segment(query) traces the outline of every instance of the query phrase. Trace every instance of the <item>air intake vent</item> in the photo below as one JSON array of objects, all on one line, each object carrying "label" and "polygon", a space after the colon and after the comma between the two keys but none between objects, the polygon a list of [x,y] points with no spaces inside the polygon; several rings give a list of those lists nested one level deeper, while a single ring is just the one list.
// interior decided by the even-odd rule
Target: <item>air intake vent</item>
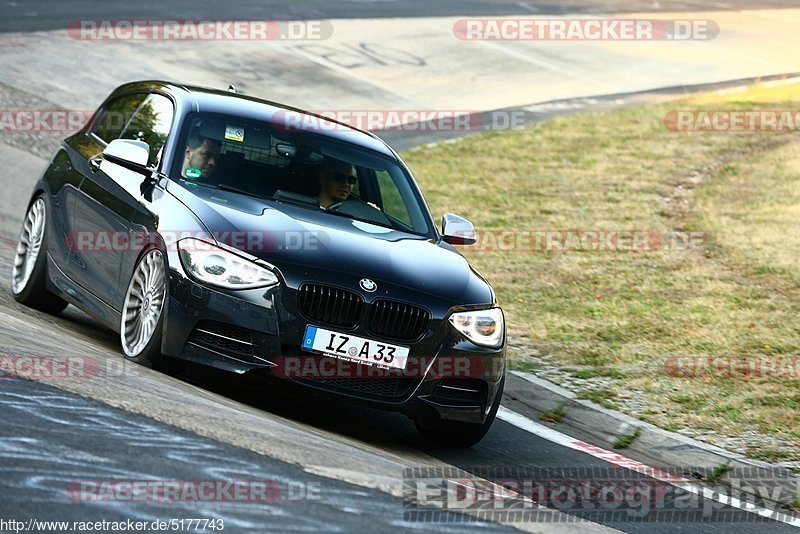
[{"label": "air intake vent", "polygon": [[386,300],[376,300],[370,307],[367,327],[370,331],[382,336],[405,340],[413,340],[418,338],[426,331],[431,315],[424,309],[407,304]]},{"label": "air intake vent", "polygon": [[484,404],[486,399],[487,389],[486,382],[477,379],[457,378],[445,379],[434,390],[433,397],[437,402],[445,404],[452,403],[457,404],[461,403],[466,404]]},{"label": "air intake vent", "polygon": [[318,322],[341,327],[352,328],[356,326],[361,315],[363,300],[358,294],[337,288],[315,284],[304,284],[299,291],[299,307],[301,312],[309,318]]},{"label": "air intake vent", "polygon": [[249,356],[254,356],[254,343],[251,331],[231,325],[209,321],[201,321],[190,335],[189,342],[211,350],[236,357]]}]

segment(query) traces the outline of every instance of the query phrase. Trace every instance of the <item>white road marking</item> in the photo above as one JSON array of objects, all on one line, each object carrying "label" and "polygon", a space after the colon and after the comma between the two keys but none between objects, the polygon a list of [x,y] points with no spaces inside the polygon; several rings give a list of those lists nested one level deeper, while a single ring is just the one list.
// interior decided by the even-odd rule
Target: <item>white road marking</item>
[{"label": "white road marking", "polygon": [[375,87],[379,94],[392,94],[401,101],[408,101],[408,96],[404,94],[389,89],[375,82],[375,80],[366,75],[362,76],[353,71],[358,69],[350,69],[343,67],[316,55],[315,55],[295,46],[286,48],[295,54],[311,62],[336,72],[342,75],[348,80],[353,81],[357,81],[369,86]]},{"label": "white road marking", "polygon": [[613,89],[614,85],[594,79],[591,76],[568,69],[551,62],[543,60],[533,55],[524,53],[508,46],[502,46],[509,43],[496,42],[487,40],[473,41],[480,45],[520,60],[582,82],[587,84],[591,83],[596,87],[603,87],[609,89]]},{"label": "white road marking", "polygon": [[725,10],[734,9],[734,7],[731,3],[727,2],[711,2],[704,0],[703,2],[693,3],[689,2],[689,5],[697,5],[699,10],[709,10],[710,8],[723,9]]},{"label": "white road marking", "polygon": [[[727,60],[730,61],[731,52],[729,43],[718,43],[714,40],[710,40],[701,43],[704,49],[702,53],[706,56],[714,55],[721,59],[719,62],[712,60],[712,63],[722,63]],[[750,54],[745,53],[741,51],[737,51],[736,56],[740,61],[745,58],[756,63],[785,72],[795,70],[794,65],[772,61]],[[773,74],[769,72],[765,74]],[[774,72],[777,74],[781,72]]]},{"label": "white road marking", "polygon": [[740,510],[794,526],[800,527],[800,519],[789,514],[777,510],[761,509],[754,509],[754,505],[740,500],[732,496],[723,495],[709,488],[699,486],[687,479],[673,475],[661,469],[652,467],[633,459],[627,458],[616,452],[594,446],[557,431],[518,413],[501,406],[497,414],[498,418],[516,427],[559,445],[579,451],[623,468],[643,474],[661,482],[667,483],[683,490]]},{"label": "white road marking", "polygon": [[538,13],[540,11],[539,8],[533,5],[529,2],[518,1],[517,4],[518,5],[524,9],[534,13]]}]

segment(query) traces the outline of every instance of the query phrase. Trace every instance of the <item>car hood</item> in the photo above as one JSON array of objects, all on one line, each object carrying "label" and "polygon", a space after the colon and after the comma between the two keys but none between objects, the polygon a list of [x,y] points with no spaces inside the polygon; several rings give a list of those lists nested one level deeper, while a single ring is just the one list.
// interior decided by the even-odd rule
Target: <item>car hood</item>
[{"label": "car hood", "polygon": [[296,287],[304,281],[332,280],[332,274],[339,283],[351,286],[364,277],[378,282],[378,295],[392,296],[389,289],[394,286],[442,298],[452,305],[491,304],[494,300],[494,295],[489,285],[451,245],[417,236],[287,203],[275,203],[219,190],[203,188],[181,198],[218,241],[245,251],[272,264],[280,270],[289,285]]}]

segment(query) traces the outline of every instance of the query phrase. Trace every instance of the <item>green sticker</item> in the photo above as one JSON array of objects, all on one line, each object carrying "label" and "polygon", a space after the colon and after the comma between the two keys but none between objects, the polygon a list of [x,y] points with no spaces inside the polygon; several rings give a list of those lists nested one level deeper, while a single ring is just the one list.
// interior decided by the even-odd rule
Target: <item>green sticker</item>
[{"label": "green sticker", "polygon": [[187,178],[194,179],[200,178],[202,176],[202,172],[200,169],[194,168],[188,168],[185,173]]}]

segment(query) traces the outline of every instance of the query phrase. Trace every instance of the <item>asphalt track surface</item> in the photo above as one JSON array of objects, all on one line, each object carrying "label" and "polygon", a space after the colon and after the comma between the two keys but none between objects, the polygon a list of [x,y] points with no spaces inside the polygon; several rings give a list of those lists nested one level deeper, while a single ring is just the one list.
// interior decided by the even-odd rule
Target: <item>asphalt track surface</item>
[{"label": "asphalt track surface", "polygon": [[[471,449],[456,451],[434,448],[422,442],[406,417],[326,401],[297,392],[277,391],[261,383],[191,366],[174,377],[124,364],[116,336],[73,307],[53,317],[17,305],[6,288],[0,294],[0,354],[8,356],[52,356],[79,355],[94,360],[101,372],[80,378],[33,381],[5,378],[0,388],[0,519],[81,521],[116,520],[223,519],[226,532],[291,531],[368,531],[401,529],[450,532],[466,530],[601,531],[608,527],[628,532],[789,532],[793,527],[720,506],[707,515],[678,513],[686,492],[672,491],[661,501],[665,512],[646,514],[643,520],[630,513],[599,513],[597,506],[578,507],[574,502],[547,504],[553,512],[538,510],[525,521],[504,521],[499,514],[487,523],[475,523],[469,511],[446,512],[435,521],[414,520],[402,485],[409,468],[458,469],[490,479],[517,469],[539,469],[538,477],[572,481],[641,480],[640,476],[585,453],[562,446],[500,419],[482,442]],[[602,3],[581,1],[553,4],[505,1],[349,1],[333,2],[228,2],[196,8],[197,2],[173,2],[167,15],[159,2],[138,2],[128,10],[107,2],[1,2],[0,31],[17,33],[59,29],[76,18],[175,17],[198,18],[358,18],[517,15],[708,9],[708,3],[689,2],[615,2]],[[136,502],[83,500],[70,491],[78,482],[110,480],[199,481],[205,480],[270,480],[278,489],[267,502],[220,501]],[[0,239],[0,273],[10,273],[10,239],[18,230],[30,190],[58,136],[51,133],[27,135],[4,133],[0,139],[0,158],[7,163],[0,179]],[[0,74],[2,107],[55,104],[59,106],[95,105],[106,89],[97,87],[72,64],[77,85],[37,94],[34,87],[58,76],[43,57],[29,56],[24,77]],[[726,11],[744,8],[794,7],[788,2],[716,2],[713,8]],[[105,72],[101,77],[104,84],[129,76],[122,61],[123,77]],[[503,405],[535,419],[509,397]],[[47,41],[47,35],[35,34],[30,42]],[[658,458],[637,458],[657,467]],[[651,479],[644,479],[652,488],[660,485]]]},{"label": "asphalt track surface", "polygon": [[300,2],[286,2],[278,0],[253,0],[217,2],[200,2],[196,0],[172,0],[167,11],[163,2],[152,0],[132,2],[126,6],[116,2],[60,0],[3,0],[0,21],[0,32],[38,31],[62,28],[70,21],[78,19],[135,18],[140,19],[164,17],[235,19],[242,20],[263,18],[280,20],[313,19],[376,18],[458,16],[513,16],[583,14],[682,11],[729,10],[797,7],[793,0],[718,0],[711,2],[700,0],[612,0],[600,2],[593,0],[570,0],[558,2],[499,0],[307,0]]}]

